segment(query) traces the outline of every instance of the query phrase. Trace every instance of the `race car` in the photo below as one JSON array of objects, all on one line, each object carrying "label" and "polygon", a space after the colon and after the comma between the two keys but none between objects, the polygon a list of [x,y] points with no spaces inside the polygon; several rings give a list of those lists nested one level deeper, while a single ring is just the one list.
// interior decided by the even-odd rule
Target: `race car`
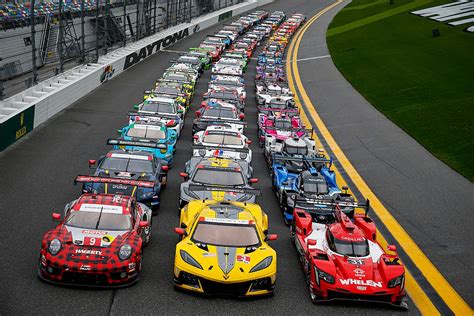
[{"label": "race car", "polygon": [[243,112],[245,105],[245,99],[243,95],[239,95],[237,91],[229,88],[223,87],[213,89],[203,94],[203,99],[202,106],[207,105],[207,102],[211,100],[219,100],[232,105],[240,111]]},{"label": "race car", "polygon": [[[276,66],[273,64],[266,64],[268,65],[261,66],[257,66],[255,78],[256,81],[263,81],[267,80],[280,82],[282,81],[286,81],[285,73],[283,69],[283,68]],[[275,77],[276,78],[271,78],[271,77]]]},{"label": "race car", "polygon": [[260,125],[258,130],[259,134],[259,145],[264,148],[267,138],[269,143],[272,143],[272,137],[282,141],[288,138],[292,137],[296,137],[301,138],[306,136],[308,132],[303,126],[302,122],[298,115],[292,116],[280,113],[279,115],[275,116],[267,116],[262,124]]},{"label": "race car", "polygon": [[226,40],[220,37],[214,36],[207,36],[203,42],[201,43],[208,45],[213,45],[219,48],[221,52],[229,45],[226,45]]},{"label": "race car", "polygon": [[311,210],[303,210],[295,209],[293,216],[294,220],[291,229],[291,234],[293,240],[308,283],[311,300],[315,302],[338,300],[346,300],[383,302],[391,304],[404,309],[408,308],[405,290],[405,269],[398,257],[396,246],[390,245],[386,248],[395,254],[388,254],[382,246],[377,242],[377,231],[374,223],[366,214],[355,214],[352,220],[340,210],[337,202],[331,202],[334,208],[334,221],[327,224],[320,223],[314,219],[316,217]]},{"label": "race car", "polygon": [[160,121],[165,123],[166,127],[175,131],[178,138],[184,123],[185,107],[178,104],[174,99],[161,96],[158,97],[154,96],[149,98],[142,103],[134,106],[137,112],[129,112],[129,122],[130,124],[137,121]]},{"label": "race car", "polygon": [[[258,182],[258,178],[251,178],[252,168],[246,161],[242,160],[235,161],[230,159],[220,158],[214,158],[192,157],[186,164],[185,172],[179,173],[185,182],[181,183],[179,205],[179,209],[185,206],[190,200],[199,199],[207,199],[227,201],[234,201],[255,203],[255,194],[247,194],[247,191],[253,191],[252,184]],[[200,185],[205,189],[201,190],[190,190],[191,185]],[[239,193],[233,190],[232,192],[226,189],[246,189]],[[213,191],[212,186],[220,188]]]},{"label": "race car", "polygon": [[276,252],[266,242],[276,240],[278,235],[268,234],[268,217],[258,205],[249,203],[206,201],[198,200],[190,202],[182,211],[180,218],[180,226],[174,230],[183,238],[176,246],[174,270],[174,284],[175,288],[208,295],[219,295],[243,297],[251,297],[263,295],[269,295],[273,293],[276,280],[277,264]]},{"label": "race car", "polygon": [[296,108],[294,97],[291,95],[278,95],[280,94],[275,95],[267,93],[261,93],[257,95],[256,94],[257,101],[257,105],[260,105],[262,108],[279,109]]},{"label": "race car", "polygon": [[[303,203],[310,204],[309,208],[316,206],[310,202],[315,199],[323,200],[342,199],[347,202],[354,202],[353,197],[346,193],[342,193],[337,185],[334,172],[331,170],[332,160],[321,157],[315,157],[307,158],[303,156],[292,156],[274,154],[272,158],[272,186],[277,196],[286,223],[290,223],[293,219],[293,211],[299,204]],[[354,209],[347,209],[348,214],[353,214]]]},{"label": "race car", "polygon": [[189,52],[184,55],[185,56],[198,57],[201,62],[204,69],[208,69],[211,67],[212,63],[212,59],[209,53],[204,51],[195,50]]},{"label": "race car", "polygon": [[[296,137],[288,138],[284,139],[275,137],[271,135],[266,134],[265,144],[264,151],[264,155],[267,160],[268,167],[273,164],[272,159],[273,154],[280,154],[291,157],[298,156],[300,157],[305,156],[309,158],[318,157],[321,155],[321,151],[316,150],[315,141],[310,137],[311,133],[309,133],[303,137]],[[297,165],[301,166],[301,163],[294,163],[295,167]]]},{"label": "race car", "polygon": [[208,92],[214,90],[222,88],[226,88],[235,90],[240,98],[246,100],[246,95],[244,79],[236,76],[213,75],[215,76],[211,76],[211,80],[208,85]]},{"label": "race car", "polygon": [[196,84],[197,74],[194,72],[189,72],[178,70],[174,69],[176,70],[168,70],[163,73],[162,78],[163,80],[170,81],[175,81],[180,83],[187,84],[187,87],[194,93],[195,86]]},{"label": "race car", "polygon": [[[111,194],[83,194],[77,199],[67,204],[64,210],[64,216],[62,220],[60,213],[53,213],[52,219],[60,222],[58,226],[44,234],[38,264],[38,275],[40,279],[51,283],[97,287],[104,286],[125,286],[138,282],[141,269],[141,260],[143,249],[151,240],[151,223],[152,217],[151,210],[143,204],[136,202],[135,197]],[[76,182],[99,182],[117,185],[128,185],[151,188],[155,187],[155,182],[124,179],[104,178],[89,176],[76,176]]]},{"label": "race car", "polygon": [[208,126],[213,125],[217,125],[228,126],[242,133],[245,126],[246,126],[246,122],[244,121],[245,115],[239,112],[235,106],[229,103],[214,99],[211,99],[206,102],[203,107],[196,112],[197,117],[193,122],[193,126],[192,131],[193,135],[198,132],[205,130]]},{"label": "race car", "polygon": [[196,48],[192,48],[188,49],[192,52],[194,51],[199,52],[203,52],[209,54],[210,57],[212,62],[216,61],[219,59],[222,52],[221,51],[219,48],[213,45],[200,44],[200,46]]},{"label": "race car", "polygon": [[[116,146],[117,150],[123,145],[125,149],[134,150],[143,150],[152,152],[157,158],[165,160],[170,167],[173,162],[173,156],[175,149],[177,138],[177,134],[175,130],[167,128],[165,123],[160,121],[140,120],[122,128],[117,131],[120,135],[123,141],[121,144]],[[150,146],[140,146],[143,144],[150,144],[155,147],[150,149]]]},{"label": "race car", "polygon": [[199,69],[200,65],[196,64],[180,63],[173,63],[165,70],[165,74],[163,76],[164,79],[170,73],[182,74],[186,74],[188,77],[189,81],[193,82],[195,83],[199,78],[201,74],[197,69]]},{"label": "race car", "polygon": [[200,57],[187,54],[179,56],[176,60],[172,60],[169,62],[173,63],[178,64],[182,63],[191,65],[193,66],[192,68],[198,71],[200,75],[203,73],[205,62],[204,64]]},{"label": "race car", "polygon": [[[94,170],[92,176],[117,178],[143,181],[142,180],[154,182],[154,187],[136,187],[124,184],[112,184],[97,182],[83,183],[83,193],[91,193],[95,194],[100,193],[126,195],[135,195],[137,202],[145,204],[151,208],[155,214],[159,210],[161,192],[167,181],[167,172],[169,168],[164,160],[158,159],[150,152],[142,151],[133,151],[121,150],[111,150],[105,156],[101,156],[98,161],[94,160],[89,160],[89,168]],[[116,145],[112,141],[109,145]],[[97,168],[93,168],[97,163]]]},{"label": "race car", "polygon": [[[159,94],[177,94],[181,97],[184,98],[185,104],[183,104],[183,100],[175,99],[183,105],[189,106],[190,101],[194,94],[194,84],[184,81],[174,80],[170,80],[158,79],[155,83],[155,87],[152,93]],[[170,88],[176,89],[176,91],[170,90]]]},{"label": "race car", "polygon": [[252,152],[247,146],[252,143],[248,138],[237,130],[224,126],[208,126],[205,131],[197,132],[194,136],[193,156],[210,157],[216,157],[227,158],[237,160],[242,159],[250,163],[252,159]]},{"label": "race car", "polygon": [[247,71],[246,70],[247,64],[245,60],[239,59],[230,58],[226,57],[222,57],[218,62],[216,62],[212,68],[212,74],[215,75],[229,75],[242,76],[243,72]]},{"label": "race car", "polygon": [[258,95],[262,94],[277,95],[286,95],[293,96],[293,94],[289,88],[288,83],[289,82],[273,82],[261,81],[257,81],[255,82],[256,88],[256,97],[258,100]]}]

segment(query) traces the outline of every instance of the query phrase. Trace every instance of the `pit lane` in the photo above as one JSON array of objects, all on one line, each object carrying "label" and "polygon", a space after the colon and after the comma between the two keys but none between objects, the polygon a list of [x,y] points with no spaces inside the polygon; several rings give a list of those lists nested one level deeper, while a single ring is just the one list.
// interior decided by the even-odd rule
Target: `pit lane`
[{"label": "pit lane", "polygon": [[[169,171],[168,184],[162,195],[162,205],[158,216],[154,217],[152,242],[143,255],[143,268],[140,282],[133,287],[117,290],[100,290],[74,289],[49,285],[39,281],[36,276],[36,266],[43,233],[55,224],[50,220],[52,212],[62,212],[64,205],[80,195],[80,187],[73,187],[74,175],[88,173],[87,160],[96,158],[111,148],[105,145],[107,138],[116,136],[115,131],[127,123],[126,113],[141,100],[143,90],[150,88],[176,54],[172,52],[160,52],[132,68],[122,75],[108,82],[98,89],[55,117],[0,155],[0,207],[3,217],[0,223],[0,235],[1,249],[4,255],[0,267],[0,313],[5,314],[59,313],[116,314],[138,313],[143,314],[173,314],[194,312],[215,314],[220,313],[234,314],[241,313],[307,314],[312,313],[364,314],[399,313],[385,306],[349,303],[314,305],[310,301],[305,279],[275,197],[271,189],[271,183],[261,149],[258,145],[254,88],[255,60],[251,61],[245,77],[247,94],[246,119],[249,123],[245,133],[252,141],[254,176],[261,180],[255,187],[262,189],[263,195],[257,200],[269,216],[270,232],[279,234],[279,240],[272,243],[278,254],[278,275],[275,295],[269,298],[246,300],[201,297],[175,291],[173,287],[172,278],[175,245],[178,239],[172,230],[178,223],[179,173],[191,155],[191,131],[194,112],[200,103],[210,77],[210,71],[206,71],[197,84],[196,93],[177,147],[173,168]],[[327,1],[318,2],[301,0],[281,1],[262,7],[267,10],[284,10],[288,15],[294,12],[300,12],[310,16],[331,2]],[[169,48],[178,51],[197,46],[208,35],[222,27],[217,25]],[[410,313],[417,314],[416,309],[410,301]]]}]

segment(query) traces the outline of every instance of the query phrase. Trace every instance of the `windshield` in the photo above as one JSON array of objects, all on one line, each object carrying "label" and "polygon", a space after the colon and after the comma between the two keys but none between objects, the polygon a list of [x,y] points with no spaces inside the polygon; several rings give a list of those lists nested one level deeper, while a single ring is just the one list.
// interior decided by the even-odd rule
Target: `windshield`
[{"label": "windshield", "polygon": [[221,59],[218,63],[218,65],[238,65],[240,64],[239,61],[232,59]]},{"label": "windshield", "polygon": [[321,178],[306,178],[305,180],[304,178],[303,190],[308,193],[323,194],[327,194],[328,192],[328,187],[326,182]]},{"label": "windshield", "polygon": [[289,154],[295,154],[306,155],[308,151],[307,148],[308,147],[304,147],[294,146],[286,145],[286,152]]},{"label": "windshield", "polygon": [[142,126],[144,127],[135,127],[131,128],[128,130],[126,135],[130,137],[144,138],[147,139],[165,139],[166,137],[166,133],[162,130],[154,128],[150,128],[146,126]]},{"label": "windshield", "polygon": [[196,63],[200,61],[197,58],[193,57],[181,57],[177,60],[180,62]]},{"label": "windshield", "polygon": [[173,103],[159,102],[145,102],[141,108],[140,111],[145,111],[149,112],[160,113],[175,114],[176,112],[176,108]]},{"label": "windshield", "polygon": [[288,120],[275,120],[275,128],[278,129],[290,129],[292,126],[291,122]]},{"label": "windshield", "polygon": [[235,171],[231,169],[226,170],[224,169],[197,169],[192,181],[196,183],[205,184],[231,186],[236,186],[245,185],[244,180],[242,175],[240,171]]},{"label": "windshield", "polygon": [[230,109],[224,108],[209,108],[211,109],[207,109],[203,114],[203,117],[207,117],[216,118],[214,117],[225,118],[233,119],[237,118],[236,113]]},{"label": "windshield", "polygon": [[156,88],[154,92],[156,93],[171,94],[175,94],[179,93],[179,89],[173,87],[160,86]]},{"label": "windshield", "polygon": [[228,92],[214,91],[209,94],[209,97],[214,98],[233,99],[237,99],[237,98],[234,93]]},{"label": "windshield", "polygon": [[170,74],[165,74],[164,79],[170,80],[185,81],[188,79],[185,76],[177,74],[172,74],[168,73]]},{"label": "windshield", "polygon": [[367,240],[361,241],[349,241],[341,240],[334,238],[334,251],[339,254],[352,257],[363,257],[369,255],[369,248]]},{"label": "windshield", "polygon": [[119,171],[133,173],[153,173],[153,166],[152,161],[148,160],[140,160],[124,158],[105,158],[101,163],[99,168],[109,170],[115,171]]},{"label": "windshield", "polygon": [[230,224],[222,224],[203,222],[198,222],[193,234],[192,241],[216,246],[239,247],[244,247],[255,246],[260,243],[258,235],[254,225]]},{"label": "windshield", "polygon": [[203,140],[204,143],[218,144],[231,145],[241,145],[242,143],[241,139],[238,135],[234,134],[210,133],[209,134],[205,134]]},{"label": "windshield", "polygon": [[[107,213],[103,211],[92,212],[82,211],[71,211],[68,217],[65,222],[65,225],[73,227],[77,227],[90,229],[101,230],[130,230],[132,226],[132,221],[130,215],[119,214],[113,213]],[[104,209],[106,206],[103,206]]]},{"label": "windshield", "polygon": [[272,101],[271,103],[270,101],[270,106],[268,107],[275,109],[286,109],[286,103],[284,102]]}]

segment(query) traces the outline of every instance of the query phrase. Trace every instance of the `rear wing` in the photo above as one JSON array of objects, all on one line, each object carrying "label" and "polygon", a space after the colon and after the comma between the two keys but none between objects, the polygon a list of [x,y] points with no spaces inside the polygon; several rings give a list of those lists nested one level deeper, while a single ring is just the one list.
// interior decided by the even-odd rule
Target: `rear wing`
[{"label": "rear wing", "polygon": [[275,130],[288,131],[294,133],[302,132],[306,132],[308,135],[312,135],[313,131],[313,129],[299,128],[294,127],[286,128],[277,128],[273,126],[264,126],[265,130]]},{"label": "rear wing", "polygon": [[232,124],[247,126],[247,122],[245,121],[236,121],[228,119],[218,118],[204,118],[200,117],[197,121],[199,122],[203,122],[212,124],[213,125]]},{"label": "rear wing", "polygon": [[142,117],[150,117],[163,118],[167,118],[176,120],[180,120],[181,118],[177,115],[170,114],[152,113],[145,113],[139,112],[131,111],[126,115],[129,117],[137,117],[135,116]]},{"label": "rear wing", "polygon": [[299,110],[296,108],[292,109],[286,108],[288,109],[269,108],[263,107],[264,106],[259,106],[257,107],[258,111],[264,111],[275,112],[292,113],[299,113]]},{"label": "rear wing", "polygon": [[[344,208],[348,208],[355,209],[357,208],[364,209],[366,217],[368,213],[370,208],[370,202],[368,198],[364,202],[346,201],[339,201],[335,199],[330,200],[328,199],[307,198],[299,196],[297,196],[295,200],[295,207],[298,208],[298,206],[305,208],[317,206],[321,206],[329,208],[331,210],[327,213],[333,213]],[[304,209],[306,211],[311,212],[311,210]]]},{"label": "rear wing", "polygon": [[81,183],[99,183],[114,184],[118,184],[134,186],[148,188],[152,188],[155,186],[155,182],[151,181],[136,180],[119,178],[105,177],[94,176],[78,175],[74,180],[74,184]]},{"label": "rear wing", "polygon": [[167,145],[159,143],[145,141],[143,140],[133,140],[113,139],[108,139],[107,141],[107,145],[122,146],[146,147],[150,148],[161,149],[166,149]]},{"label": "rear wing", "polygon": [[205,185],[189,184],[189,188],[188,186],[189,191],[196,192],[229,192],[241,194],[253,195],[258,196],[262,195],[262,194],[260,189],[250,188],[240,188],[221,186],[211,186]]},{"label": "rear wing", "polygon": [[155,83],[164,82],[170,82],[184,84],[192,84],[192,82],[191,81],[183,80],[172,80],[164,79],[160,78],[155,81]]},{"label": "rear wing", "polygon": [[250,150],[249,148],[233,148],[216,145],[215,146],[209,145],[193,145],[192,147],[193,151],[194,149],[199,150],[218,150],[234,152],[243,153],[249,154]]},{"label": "rear wing", "polygon": [[228,82],[224,82],[214,81],[210,80],[212,81],[209,81],[208,85],[217,85],[228,86],[232,86],[245,87],[245,85],[244,83],[236,82],[232,83]]},{"label": "rear wing", "polygon": [[283,154],[274,153],[272,156],[272,161],[274,162],[289,161],[293,161],[304,162],[304,163],[307,168],[311,167],[311,164],[314,163],[329,164],[329,167],[331,167],[333,161],[331,156],[330,159],[328,159],[320,157],[307,157],[303,156],[301,157],[293,156],[281,155]]}]

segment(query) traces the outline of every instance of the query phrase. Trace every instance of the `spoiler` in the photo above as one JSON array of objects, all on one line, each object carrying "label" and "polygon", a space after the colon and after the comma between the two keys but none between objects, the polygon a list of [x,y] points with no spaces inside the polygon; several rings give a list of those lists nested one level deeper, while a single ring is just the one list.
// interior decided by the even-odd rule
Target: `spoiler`
[{"label": "spoiler", "polygon": [[132,111],[131,111],[126,115],[129,117],[136,117],[134,116],[143,117],[149,117],[164,118],[168,118],[177,120],[181,120],[181,118],[177,115],[169,114],[151,113],[144,113]]},{"label": "spoiler", "polygon": [[199,150],[203,149],[204,150],[218,150],[234,152],[243,153],[247,153],[247,155],[250,151],[250,149],[248,148],[233,148],[225,147],[217,145],[214,146],[210,145],[193,145],[192,147],[193,151],[194,149]]},{"label": "spoiler", "polygon": [[326,206],[331,207],[331,213],[337,210],[341,210],[341,207],[346,208],[346,207],[355,208],[359,208],[364,209],[366,217],[368,213],[370,208],[370,203],[369,199],[366,199],[365,202],[359,203],[360,202],[355,202],[339,201],[335,199],[329,200],[328,199],[306,198],[299,196],[297,196],[295,200],[295,206],[298,207],[298,205],[305,204],[309,206],[312,205],[322,205]]},{"label": "spoiler", "polygon": [[160,149],[165,149],[168,147],[164,144],[162,144],[140,140],[134,140],[112,139],[108,139],[107,141],[107,145],[122,146],[129,146],[144,147]]},{"label": "spoiler", "polygon": [[231,86],[236,86],[245,87],[245,84],[240,82],[226,82],[212,81],[213,80],[209,81],[208,85],[214,85]]},{"label": "spoiler", "polygon": [[152,181],[135,180],[118,178],[104,177],[94,176],[78,175],[74,180],[74,184],[81,183],[91,183],[89,182],[98,183],[106,183],[119,184],[128,185],[147,188],[153,188],[156,184]]},{"label": "spoiler", "polygon": [[268,108],[260,106],[257,107],[258,111],[264,111],[281,112],[288,112],[299,113],[299,110],[295,108],[293,109],[286,109]]},{"label": "spoiler", "polygon": [[300,132],[305,132],[309,135],[311,136],[313,133],[313,129],[299,128],[294,127],[278,129],[273,126],[266,127],[265,125],[265,130],[276,130],[287,131],[295,133]]},{"label": "spoiler", "polygon": [[162,82],[168,82],[179,83],[188,84],[192,84],[192,82],[191,81],[183,80],[169,80],[160,78],[155,81],[155,83]]},{"label": "spoiler", "polygon": [[288,156],[280,154],[274,153],[272,156],[272,160],[273,162],[278,161],[298,161],[303,162],[306,168],[308,169],[313,166],[310,164],[313,163],[329,164],[329,168],[331,168],[333,160],[331,156],[330,159],[323,158],[321,157],[302,157]]},{"label": "spoiler", "polygon": [[236,121],[228,119],[218,118],[201,118],[201,117],[196,121],[201,122],[212,123],[213,125],[232,124],[247,126],[247,122],[245,121]]},{"label": "spoiler", "polygon": [[240,188],[221,186],[210,186],[204,185],[190,184],[188,188],[190,190],[188,191],[196,192],[200,192],[204,191],[209,192],[223,192],[221,191],[230,192],[244,194],[259,196],[262,194],[260,189],[250,188]]}]

